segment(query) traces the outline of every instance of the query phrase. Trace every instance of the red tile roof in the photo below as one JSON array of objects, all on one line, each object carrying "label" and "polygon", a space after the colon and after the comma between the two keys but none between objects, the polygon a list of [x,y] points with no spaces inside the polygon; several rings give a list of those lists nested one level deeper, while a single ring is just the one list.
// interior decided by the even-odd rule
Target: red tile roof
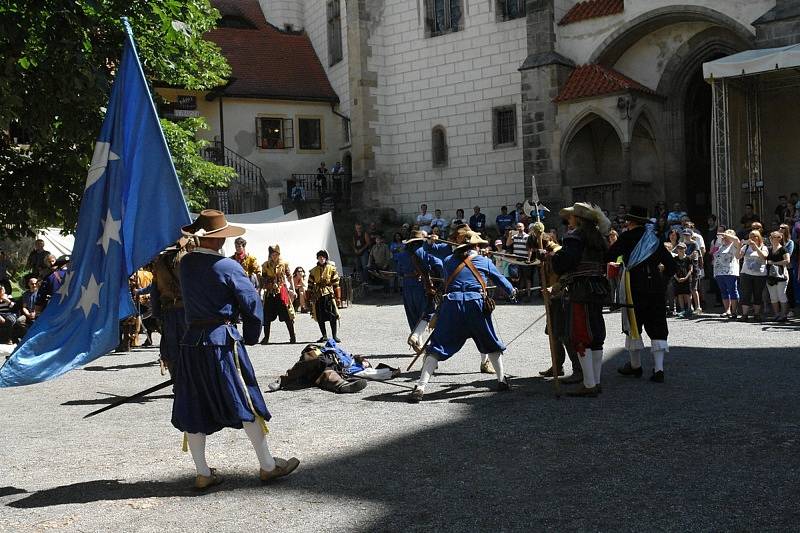
[{"label": "red tile roof", "polygon": [[284,32],[267,23],[257,0],[212,0],[212,4],[224,16],[243,18],[251,23],[256,29],[223,27],[216,28],[207,33],[205,37],[219,46],[232,69],[233,82],[224,88],[224,95],[242,97],[339,102],[338,97],[332,87],[307,35]]},{"label": "red tile roof", "polygon": [[607,16],[624,12],[624,0],[584,0],[574,5],[559,22],[558,25],[565,25],[580,21]]},{"label": "red tile roof", "polygon": [[573,71],[554,102],[562,102],[582,98],[603,95],[632,90],[648,94],[657,94],[652,90],[615,70],[598,64],[586,64],[578,67]]}]

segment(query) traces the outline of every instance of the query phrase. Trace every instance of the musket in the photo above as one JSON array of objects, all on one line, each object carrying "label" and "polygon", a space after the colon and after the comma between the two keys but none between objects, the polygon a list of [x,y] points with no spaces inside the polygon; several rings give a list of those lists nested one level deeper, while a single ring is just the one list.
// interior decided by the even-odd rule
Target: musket
[{"label": "musket", "polygon": [[92,412],[82,417],[85,419],[117,407],[124,404],[143,397],[157,391],[168,387],[174,383],[174,379],[170,379],[170,380],[136,393],[130,396],[119,399],[108,405]]}]

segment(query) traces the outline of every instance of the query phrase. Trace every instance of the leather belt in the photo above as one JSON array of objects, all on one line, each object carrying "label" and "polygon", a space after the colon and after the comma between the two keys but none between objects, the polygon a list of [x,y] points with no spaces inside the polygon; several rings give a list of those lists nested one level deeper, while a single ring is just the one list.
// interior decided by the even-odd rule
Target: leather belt
[{"label": "leather belt", "polygon": [[193,320],[189,322],[189,327],[202,327],[228,325],[233,324],[229,319],[217,318],[211,318],[209,319],[203,319]]}]

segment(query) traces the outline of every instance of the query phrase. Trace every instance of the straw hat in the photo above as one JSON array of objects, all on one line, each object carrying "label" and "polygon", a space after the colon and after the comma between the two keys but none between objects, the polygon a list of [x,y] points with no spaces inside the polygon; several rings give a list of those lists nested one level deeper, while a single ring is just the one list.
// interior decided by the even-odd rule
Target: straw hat
[{"label": "straw hat", "polygon": [[224,214],[217,210],[207,209],[202,211],[198,217],[192,224],[182,227],[182,231],[184,235],[192,237],[224,238],[240,236],[245,233],[245,229],[237,226],[230,225],[225,218]]},{"label": "straw hat", "polygon": [[408,244],[416,242],[420,242],[425,240],[427,236],[426,232],[419,230],[411,231],[411,235],[409,239],[403,241],[403,244]]},{"label": "straw hat", "polygon": [[591,222],[595,224],[603,235],[607,235],[611,227],[611,223],[600,208],[589,203],[581,202],[577,202],[571,207],[561,209],[559,213],[562,218],[567,218],[571,215]]},{"label": "straw hat", "polygon": [[727,229],[723,232],[717,234],[720,235],[734,238],[737,237],[736,232],[732,229]]},{"label": "straw hat", "polygon": [[462,244],[456,247],[456,251],[462,248],[477,245],[485,245],[490,244],[481,237],[479,233],[472,231],[468,231],[465,235]]}]

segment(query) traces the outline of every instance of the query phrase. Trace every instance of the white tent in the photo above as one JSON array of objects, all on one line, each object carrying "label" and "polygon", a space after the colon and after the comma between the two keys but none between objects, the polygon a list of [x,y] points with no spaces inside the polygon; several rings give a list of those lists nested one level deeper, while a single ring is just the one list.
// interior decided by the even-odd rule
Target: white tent
[{"label": "white tent", "polygon": [[46,228],[38,232],[37,237],[42,239],[46,243],[44,248],[57,257],[64,255],[70,255],[74,246],[75,237],[71,234],[65,235],[60,235],[61,228]]},{"label": "white tent", "polygon": [[[247,241],[247,252],[257,258],[260,265],[268,259],[268,246],[272,244],[280,244],[282,258],[288,262],[292,270],[298,266],[303,266],[307,272],[316,264],[316,252],[321,249],[325,249],[328,253],[331,261],[335,262],[338,271],[343,273],[341,261],[331,213],[326,213],[315,217],[300,220],[254,224],[236,223],[246,229],[244,237]],[[228,239],[223,250],[228,257],[234,254],[234,239]]]},{"label": "white tent", "polygon": [[748,50],[703,64],[703,74],[705,79],[714,78],[718,79],[763,73],[775,70],[790,68],[796,68],[800,66],[800,43],[783,47],[767,49]]},{"label": "white tent", "polygon": [[257,224],[259,223],[273,221],[284,216],[284,212],[283,207],[280,205],[275,207],[265,210],[241,214],[226,215],[226,219],[231,223],[244,224]]}]

